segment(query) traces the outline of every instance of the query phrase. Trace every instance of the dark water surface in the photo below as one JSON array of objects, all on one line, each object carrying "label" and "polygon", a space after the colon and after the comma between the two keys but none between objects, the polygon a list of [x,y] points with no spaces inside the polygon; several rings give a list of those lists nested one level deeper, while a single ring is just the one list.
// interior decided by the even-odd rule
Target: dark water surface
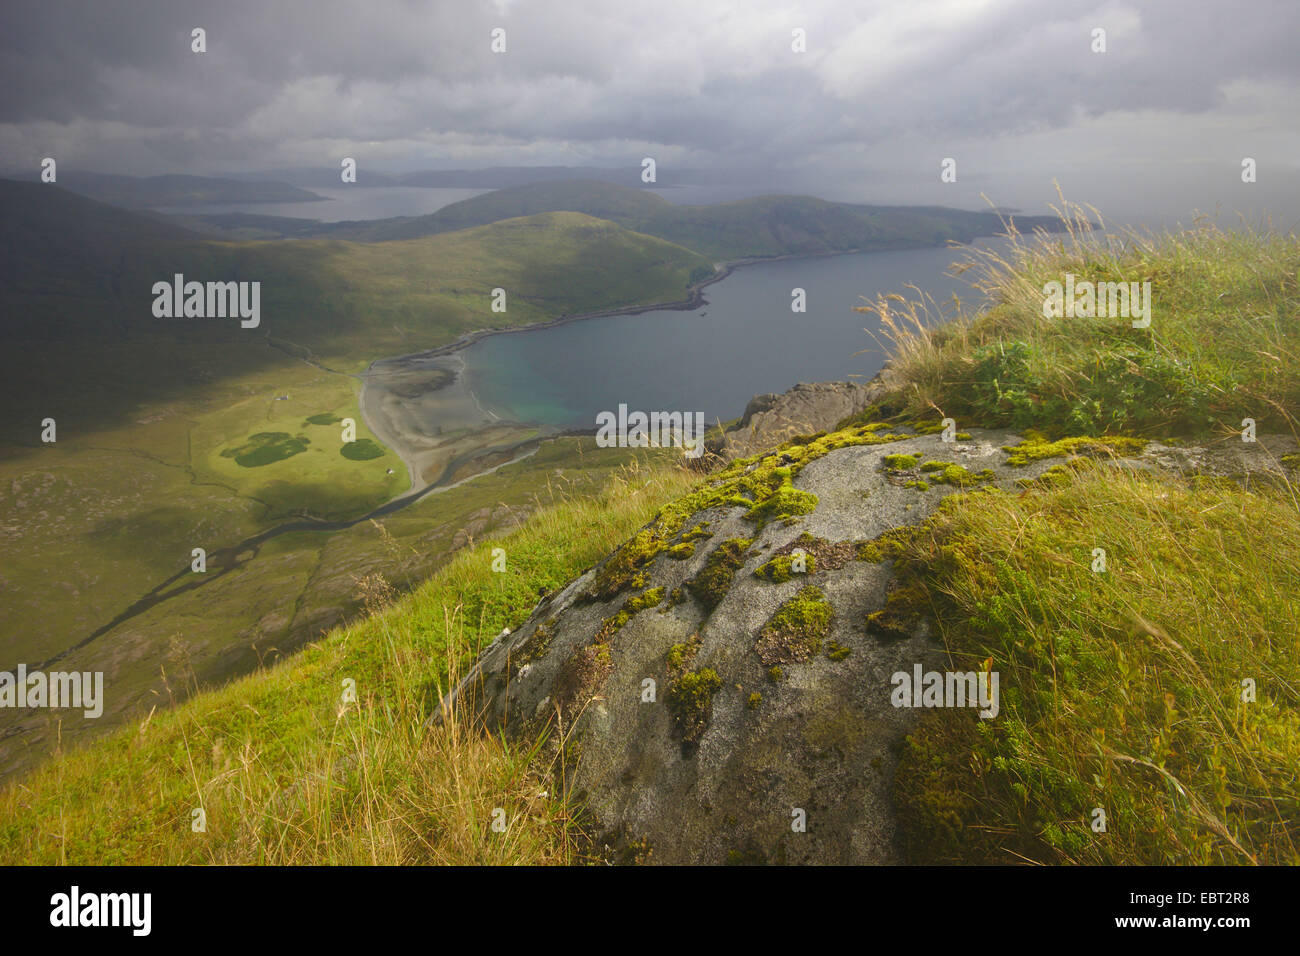
[{"label": "dark water surface", "polygon": [[[884,363],[881,348],[865,329],[879,333],[878,318],[852,309],[891,291],[915,298],[905,285],[914,284],[942,303],[954,293],[973,304],[978,297],[964,280],[944,275],[949,265],[967,255],[968,249],[936,248],[769,262],[742,267],[705,291],[708,304],[695,311],[659,311],[584,320],[550,328],[487,336],[462,350],[467,383],[482,406],[506,419],[567,428],[594,428],[596,413],[627,404],[630,410],[703,412],[707,422],[736,418],[754,394],[784,391],[800,381],[869,380]],[[791,312],[791,289],[806,290],[807,312]],[[980,239],[980,246],[1006,243],[999,239]]]}]

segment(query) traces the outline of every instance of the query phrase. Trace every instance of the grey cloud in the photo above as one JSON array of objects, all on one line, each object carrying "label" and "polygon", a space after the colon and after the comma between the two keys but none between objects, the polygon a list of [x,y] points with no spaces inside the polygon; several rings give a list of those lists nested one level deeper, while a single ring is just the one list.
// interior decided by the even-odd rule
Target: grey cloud
[{"label": "grey cloud", "polygon": [[[576,162],[648,148],[703,164],[798,170],[818,157],[880,156],[902,141],[925,140],[933,154],[960,142],[1014,138],[1077,128],[1091,119],[1146,110],[1194,125],[1223,109],[1232,83],[1294,83],[1300,70],[1294,51],[1300,8],[1282,0],[1243,4],[1230,0],[1016,0],[795,4],[758,0],[728,5],[666,0],[647,5],[556,0],[506,3],[298,0],[268,4],[259,0],[71,3],[66,0],[9,0],[0,11],[0,143],[3,165],[21,166],[57,147],[82,166],[125,172],[208,172],[282,164],[325,164],[339,149],[361,150],[411,169],[478,155],[494,163],[528,162],[540,154]],[[1264,129],[1295,124],[1295,98],[1280,105],[1269,98],[1257,120]],[[505,26],[510,50],[502,57],[488,51],[489,29]],[[188,50],[193,25],[207,29],[209,52],[201,57]],[[1089,32],[1096,25],[1108,30],[1108,53],[1091,54]],[[799,25],[808,31],[809,53],[790,52],[790,30]]]}]

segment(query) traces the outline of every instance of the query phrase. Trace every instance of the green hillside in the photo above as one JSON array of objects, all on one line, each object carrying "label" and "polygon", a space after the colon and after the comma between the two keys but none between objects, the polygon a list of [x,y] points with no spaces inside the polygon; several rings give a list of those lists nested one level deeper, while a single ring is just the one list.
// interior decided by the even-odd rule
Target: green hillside
[{"label": "green hillside", "polygon": [[[1300,330],[1300,240],[1203,231],[1131,240],[1118,252],[1086,239],[1018,247],[1009,260],[984,260],[977,273],[1000,306],[933,331],[905,322],[911,307],[897,307],[894,390],[856,422],[954,414],[964,428],[1004,421],[1047,430],[1016,452],[1061,458],[1062,466],[1018,492],[973,491],[955,496],[921,532],[894,540],[901,601],[929,619],[954,662],[996,661],[1007,691],[996,727],[967,710],[931,711],[906,746],[895,792],[910,860],[972,863],[1296,863],[1300,858],[1299,721],[1300,513],[1293,483],[1125,474],[1066,459],[1073,438],[1144,434],[1191,442],[1237,441],[1243,407],[1278,431],[1296,434]],[[564,765],[537,762],[531,744],[475,735],[459,718],[437,729],[425,725],[443,687],[504,627],[518,628],[541,594],[562,586],[699,482],[675,466],[647,460],[590,494],[547,507],[510,536],[481,541],[414,592],[289,660],[126,728],[101,743],[60,754],[0,797],[0,856],[8,862],[555,863],[583,860],[581,806],[563,789]],[[1036,283],[1061,271],[1153,280],[1165,307],[1143,337],[1121,320],[1044,321]],[[1097,541],[1110,542],[1114,564],[1104,577],[1089,572],[1086,555]],[[1095,839],[1087,820],[1099,800],[1110,812],[1110,830]],[[491,572],[492,547],[511,556],[508,574]],[[1259,701],[1243,703],[1242,676],[1258,681]],[[357,703],[340,702],[342,679],[356,680]],[[207,810],[208,833],[191,832],[193,809]],[[496,807],[507,810],[507,834],[490,831]],[[1122,356],[1124,374],[1107,371]]]},{"label": "green hillside", "polygon": [[[380,246],[329,240],[294,242],[209,242],[158,218],[99,204],[52,185],[0,182],[0,197],[9,213],[0,223],[0,379],[6,413],[0,433],[0,524],[7,528],[0,619],[10,661],[38,662],[87,640],[161,586],[160,602],[131,614],[64,663],[86,661],[115,675],[118,704],[156,692],[160,664],[179,640],[200,683],[249,670],[261,656],[288,653],[356,609],[351,575],[372,572],[407,588],[449,558],[459,531],[480,525],[479,510],[525,508],[581,450],[566,439],[485,480],[429,497],[386,521],[386,540],[368,523],[343,531],[286,535],[241,555],[229,551],[235,544],[294,518],[345,521],[367,513],[409,489],[407,465],[378,443],[359,413],[357,373],[374,359],[446,345],[468,331],[530,324],[580,312],[682,299],[691,273],[708,262],[683,248],[577,213],[552,213]],[[261,290],[261,327],[243,330],[236,319],[154,319],[152,285],[179,272],[191,279],[259,281]],[[13,734],[14,710],[0,712],[0,771],[44,751],[48,726]],[[493,434],[503,447],[483,449],[486,465],[526,452],[536,430],[503,427]],[[180,578],[196,545],[208,550],[211,573]],[[339,423],[354,418],[358,443],[343,447]],[[99,728],[68,723],[60,730],[65,741]],[[57,443],[41,442],[41,422],[57,421]],[[505,288],[507,312],[491,311],[491,291]]]},{"label": "green hillside", "polygon": [[[315,235],[370,241],[390,241],[468,228],[509,218],[559,210],[577,211],[690,248],[716,261],[750,258],[934,246],[950,241],[968,242],[977,236],[998,234],[1004,229],[997,215],[933,207],[882,207],[829,202],[805,196],[768,196],[710,205],[675,205],[648,191],[592,180],[537,183],[499,190],[444,207],[431,215],[365,222],[322,224],[310,231]],[[303,235],[303,223],[257,217],[219,218],[213,220],[264,230],[282,228],[289,235]],[[1060,228],[1057,218],[1027,216],[1015,219],[1022,230]]]},{"label": "green hillside", "polygon": [[[708,260],[681,247],[576,212],[547,213],[383,246],[323,239],[288,242],[220,242],[204,240],[169,223],[77,197],[54,186],[0,181],[0,200],[11,213],[0,222],[0,338],[12,343],[0,359],[11,414],[0,429],[0,440],[26,434],[21,416],[60,412],[100,421],[125,415],[134,404],[183,393],[192,349],[205,356],[203,376],[210,381],[277,364],[284,357],[267,347],[268,339],[300,355],[314,354],[327,365],[354,370],[379,357],[437,347],[476,329],[515,327],[591,311],[684,299],[692,271],[708,267]],[[203,281],[249,280],[261,282],[261,326],[243,330],[235,320],[154,319],[152,285],[177,273]],[[123,351],[131,372],[128,382],[93,360],[103,347]],[[506,289],[506,312],[492,312],[491,297],[494,288]],[[20,344],[54,341],[65,343],[58,348],[20,348]],[[41,383],[61,382],[54,392]]]}]

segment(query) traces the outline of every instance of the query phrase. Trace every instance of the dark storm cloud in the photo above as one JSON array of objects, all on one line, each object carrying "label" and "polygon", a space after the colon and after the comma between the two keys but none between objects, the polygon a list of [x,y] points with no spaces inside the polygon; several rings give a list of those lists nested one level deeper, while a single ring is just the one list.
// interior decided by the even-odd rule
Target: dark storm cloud
[{"label": "dark storm cloud", "polygon": [[[0,166],[23,167],[55,152],[72,165],[127,172],[195,171],[334,164],[338,155],[363,155],[376,164],[407,168],[494,163],[625,161],[643,151],[693,164],[785,168],[925,142],[918,155],[942,154],[960,144],[1078,129],[1096,119],[1143,112],[1207,130],[1253,108],[1256,128],[1294,128],[1296,86],[1300,4],[1230,0],[1076,0],[941,0],[823,4],[666,0],[646,4],[573,0],[419,3],[402,0],[261,0],[73,3],[66,0],[8,0],[0,10]],[[507,28],[508,53],[490,53],[489,30]],[[190,52],[190,29],[207,29],[208,53]],[[1090,52],[1090,30],[1106,28],[1108,53]],[[807,29],[808,53],[790,51],[791,29]]]}]

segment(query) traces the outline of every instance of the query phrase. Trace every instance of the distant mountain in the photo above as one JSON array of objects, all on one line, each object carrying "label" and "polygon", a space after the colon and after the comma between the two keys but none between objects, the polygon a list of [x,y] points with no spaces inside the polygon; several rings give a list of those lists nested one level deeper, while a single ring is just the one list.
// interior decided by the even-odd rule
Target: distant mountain
[{"label": "distant mountain", "polygon": [[149,212],[133,212],[81,196],[54,184],[0,180],[0,208],[6,210],[0,221],[0,299],[5,311],[0,317],[0,337],[56,338],[69,334],[69,324],[75,322],[77,329],[112,325],[111,306],[123,293],[122,278],[127,263],[151,259],[162,249],[185,245],[201,237],[165,217]]},{"label": "distant mountain", "polygon": [[[288,167],[269,170],[225,174],[225,178],[245,182],[281,182],[308,189],[337,187],[342,185],[340,166],[328,167]],[[362,163],[358,165],[356,187],[387,187],[401,185],[394,176],[374,171]]]},{"label": "distant mountain", "polygon": [[[284,182],[251,181],[228,178],[214,178],[183,175],[166,175],[150,177],[137,177],[77,171],[59,172],[57,186],[102,202],[126,208],[148,208],[166,206],[235,203],[320,201],[326,198]],[[16,177],[24,181],[39,180],[37,175]]]},{"label": "distant mountain", "polygon": [[[438,188],[475,188],[500,189],[540,182],[587,179],[634,187],[642,186],[640,165],[612,167],[538,166],[505,166],[480,169],[432,170],[403,173],[385,173],[372,171],[361,162],[358,166],[356,185],[374,187],[404,186]],[[243,181],[281,181],[308,188],[326,188],[341,185],[340,170],[334,167],[295,167],[249,173],[229,174],[231,178]],[[735,185],[735,175],[702,170],[674,168],[660,171],[656,185],[662,187],[689,185]]]},{"label": "distant mountain", "polygon": [[[0,312],[0,338],[50,340],[188,329],[187,334],[251,340],[233,323],[178,323],[152,317],[153,284],[179,273],[205,281],[260,280],[268,319],[262,330],[320,347],[331,341],[346,354],[369,354],[402,344],[383,340],[395,324],[422,330],[435,345],[472,329],[546,321],[563,315],[683,299],[691,274],[708,269],[708,261],[691,250],[578,213],[563,210],[496,223],[452,235],[424,235],[411,242],[378,245],[309,238],[296,242],[215,242],[156,213],[124,210],[77,195],[54,184],[0,181]],[[490,311],[491,290],[500,283],[514,294],[508,317]]]},{"label": "distant mountain", "polygon": [[[315,356],[329,367],[344,368],[381,356],[444,345],[473,330],[529,325],[576,314],[684,300],[693,277],[709,272],[708,260],[687,249],[575,212],[546,213],[449,234],[383,244],[314,239],[286,242],[209,241],[153,213],[123,210],[70,193],[56,185],[0,180],[0,338],[0,443],[30,439],[30,423],[48,417],[78,421],[81,428],[128,421],[142,403],[173,401],[286,361],[286,353]],[[191,282],[260,282],[260,326],[248,330],[233,320],[155,318],[153,285],[180,274]],[[509,290],[509,312],[492,311],[495,287]]]},{"label": "distant mountain", "polygon": [[94,247],[109,250],[130,243],[197,238],[193,232],[176,224],[172,217],[146,211],[128,211],[107,202],[86,197],[63,185],[0,179],[0,196],[6,214],[0,218],[0,242],[3,246],[6,262],[13,256],[43,255],[45,245],[58,245],[61,251],[71,247]]},{"label": "distant mountain", "polygon": [[[870,206],[830,202],[806,196],[765,196],[709,205],[676,205],[647,190],[593,180],[565,180],[502,189],[444,207],[431,215],[371,221],[321,224],[314,232],[315,236],[370,241],[406,239],[545,212],[573,211],[614,222],[630,230],[664,239],[718,260],[876,250],[939,245],[949,241],[968,242],[978,236],[999,234],[1004,228],[997,214],[935,207]],[[1060,229],[1057,217],[1027,216],[1015,219],[1021,231]]]},{"label": "distant mountain", "polygon": [[171,213],[166,217],[181,226],[201,234],[206,238],[217,240],[252,240],[313,238],[320,235],[325,226],[320,220],[296,217],[274,216],[252,213],[201,213],[179,214]]},{"label": "distant mountain", "polygon": [[[647,191],[593,181],[545,183],[487,193],[425,216],[363,222],[319,224],[290,219],[301,238],[293,242],[216,242],[154,212],[125,210],[71,193],[58,185],[0,180],[0,333],[3,337],[43,339],[127,334],[131,329],[176,327],[151,319],[151,285],[178,272],[211,280],[259,279],[265,284],[264,304],[276,314],[276,334],[322,345],[342,334],[351,353],[354,335],[381,335],[395,324],[452,334],[497,323],[484,304],[494,283],[519,289],[509,324],[670,298],[716,260],[927,246],[996,233],[1003,227],[995,215],[946,209],[854,206],[805,197],[763,197],[707,206],[676,206]],[[1023,217],[1016,224],[1023,230],[1057,225],[1053,218]],[[482,288],[484,262],[495,272],[493,282]],[[262,216],[258,228],[269,233],[278,220]]]}]

